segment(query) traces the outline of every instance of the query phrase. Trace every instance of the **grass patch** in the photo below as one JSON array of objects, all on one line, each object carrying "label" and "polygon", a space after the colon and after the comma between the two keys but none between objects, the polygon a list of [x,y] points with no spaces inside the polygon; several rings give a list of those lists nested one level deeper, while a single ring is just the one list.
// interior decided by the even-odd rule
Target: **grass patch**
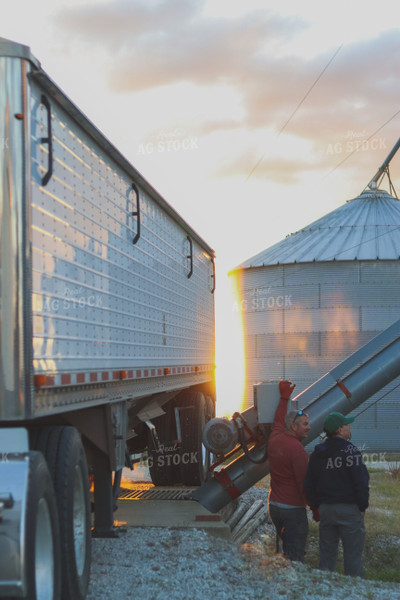
[{"label": "grass patch", "polygon": [[366,578],[375,580],[400,582],[400,481],[397,470],[390,465],[388,470],[370,473],[370,506],[366,513],[365,521],[367,534],[364,555],[364,564],[366,572]]},{"label": "grass patch", "polygon": [[398,480],[400,480],[400,462],[396,461],[394,462],[390,462],[388,466],[388,471],[392,478]]},{"label": "grass patch", "polygon": [[399,462],[400,460],[400,454],[392,453],[383,453],[385,454],[385,458],[387,462]]}]

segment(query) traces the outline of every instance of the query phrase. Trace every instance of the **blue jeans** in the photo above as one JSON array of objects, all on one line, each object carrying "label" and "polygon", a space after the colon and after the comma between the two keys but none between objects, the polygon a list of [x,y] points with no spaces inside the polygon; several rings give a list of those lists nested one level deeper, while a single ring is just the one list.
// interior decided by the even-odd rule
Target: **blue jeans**
[{"label": "blue jeans", "polygon": [[293,561],[304,562],[306,542],[309,528],[307,515],[305,507],[295,508],[282,508],[276,505],[270,504],[269,511],[271,519],[276,528],[277,536],[282,540],[284,556]]}]

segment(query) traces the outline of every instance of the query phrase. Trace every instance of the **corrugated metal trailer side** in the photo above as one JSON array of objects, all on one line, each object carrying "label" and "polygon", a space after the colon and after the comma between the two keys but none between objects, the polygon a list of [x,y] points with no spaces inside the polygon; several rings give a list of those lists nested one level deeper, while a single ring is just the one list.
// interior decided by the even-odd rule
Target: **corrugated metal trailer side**
[{"label": "corrugated metal trailer side", "polygon": [[[181,218],[72,104],[37,65],[22,60],[27,73],[16,86],[29,106],[30,121],[26,124],[26,174],[30,173],[29,180],[16,182],[15,188],[32,210],[24,216],[30,227],[24,229],[27,258],[28,282],[22,289],[25,319],[32,313],[32,323],[25,323],[27,333],[32,329],[33,349],[32,359],[34,391],[30,406],[22,407],[9,402],[3,408],[2,418],[44,415],[96,401],[142,397],[162,389],[173,389],[212,380],[214,367],[214,255],[212,250]],[[19,95],[11,90],[17,84],[11,80],[4,93]],[[31,361],[27,355],[25,364],[28,369]],[[30,301],[28,285],[33,287]]]}]

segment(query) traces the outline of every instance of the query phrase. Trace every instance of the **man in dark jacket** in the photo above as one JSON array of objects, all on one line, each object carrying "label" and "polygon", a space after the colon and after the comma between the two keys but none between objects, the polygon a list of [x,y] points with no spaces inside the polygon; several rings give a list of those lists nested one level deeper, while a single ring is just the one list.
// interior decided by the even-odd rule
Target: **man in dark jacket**
[{"label": "man in dark jacket", "polygon": [[344,571],[346,575],[364,576],[362,557],[365,539],[364,515],[369,502],[369,475],[361,454],[357,447],[349,441],[351,437],[350,424],[354,421],[354,417],[346,417],[337,411],[328,415],[324,422],[324,430],[328,438],[322,443],[317,445],[310,457],[304,485],[306,494],[311,506],[319,509],[320,523],[319,527],[320,545],[320,569],[334,571],[337,559],[339,538],[343,541]]}]

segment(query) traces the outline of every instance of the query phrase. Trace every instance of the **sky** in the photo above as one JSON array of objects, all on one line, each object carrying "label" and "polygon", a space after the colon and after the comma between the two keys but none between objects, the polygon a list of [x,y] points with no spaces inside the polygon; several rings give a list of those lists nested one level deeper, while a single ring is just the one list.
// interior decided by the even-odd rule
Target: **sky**
[{"label": "sky", "polygon": [[[216,308],[218,401],[223,412],[234,412],[240,394],[236,377],[242,359],[228,274],[238,264],[323,216],[362,192],[400,136],[400,28],[396,1],[386,0],[371,4],[361,0],[326,2],[310,0],[284,0],[279,3],[268,0],[70,0],[0,1],[0,36],[29,46],[44,69],[88,117],[216,252],[217,285]],[[400,154],[393,159],[390,170],[395,188],[400,179]]]}]

